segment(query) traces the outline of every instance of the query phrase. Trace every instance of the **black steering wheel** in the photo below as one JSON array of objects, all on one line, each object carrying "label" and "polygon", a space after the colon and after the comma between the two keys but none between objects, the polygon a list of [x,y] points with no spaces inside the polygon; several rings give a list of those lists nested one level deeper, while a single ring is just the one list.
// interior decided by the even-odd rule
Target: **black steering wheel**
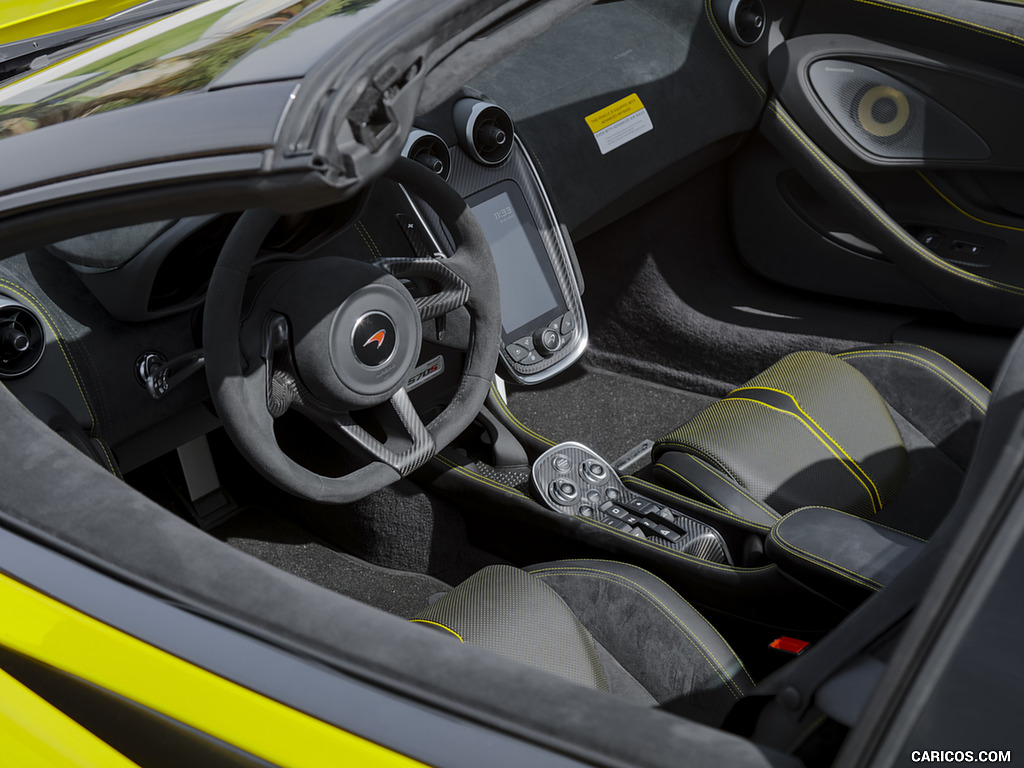
[{"label": "black steering wheel", "polygon": [[[384,487],[422,466],[469,425],[484,403],[494,373],[501,336],[498,282],[488,243],[477,221],[462,198],[439,177],[412,160],[400,159],[386,176],[414,192],[437,213],[454,237],[457,251],[448,259],[386,258],[371,264],[338,257],[317,258],[281,267],[260,285],[256,298],[246,305],[247,282],[257,252],[279,215],[263,208],[244,212],[223,247],[209,285],[203,327],[207,378],[212,398],[225,430],[238,449],[257,470],[281,488],[307,499],[325,503],[349,503]],[[471,319],[469,348],[459,385],[449,404],[428,424],[423,424],[404,387],[420,355],[422,321],[441,316],[465,305]],[[367,464],[338,478],[321,475],[297,463],[280,448],[274,433],[274,421],[290,408],[300,410],[340,442],[358,446],[367,456]],[[441,290],[415,299],[397,277],[421,275]],[[387,436],[380,440],[357,424],[351,413],[371,409]]]}]

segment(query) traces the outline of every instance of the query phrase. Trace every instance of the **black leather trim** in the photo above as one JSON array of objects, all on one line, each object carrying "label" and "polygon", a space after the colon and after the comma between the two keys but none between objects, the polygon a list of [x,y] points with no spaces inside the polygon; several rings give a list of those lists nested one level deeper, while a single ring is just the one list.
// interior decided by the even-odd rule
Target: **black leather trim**
[{"label": "black leather trim", "polygon": [[771,530],[766,545],[766,554],[788,573],[809,586],[848,605],[855,605],[890,582],[916,558],[927,543],[923,540],[850,514],[826,507],[806,507],[790,513]]}]

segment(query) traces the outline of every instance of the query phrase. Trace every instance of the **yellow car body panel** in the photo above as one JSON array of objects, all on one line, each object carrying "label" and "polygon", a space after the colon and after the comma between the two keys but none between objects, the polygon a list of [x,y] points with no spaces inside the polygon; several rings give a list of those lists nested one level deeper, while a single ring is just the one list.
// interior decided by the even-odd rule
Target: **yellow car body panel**
[{"label": "yellow car body panel", "polygon": [[138,768],[135,764],[9,675],[0,670],[0,742],[3,746],[3,764],[14,766],[46,766],[50,768]]},{"label": "yellow car body panel", "polygon": [[141,0],[4,0],[0,5],[0,44],[31,38],[79,26],[100,20],[138,4]]},{"label": "yellow car body panel", "polygon": [[[101,687],[276,765],[297,768],[331,765],[378,766],[382,768],[411,768],[422,764],[218,676],[77,611],[10,578],[0,575],[0,614],[8,618],[0,624],[0,645]],[[100,765],[119,766],[112,762]]]}]

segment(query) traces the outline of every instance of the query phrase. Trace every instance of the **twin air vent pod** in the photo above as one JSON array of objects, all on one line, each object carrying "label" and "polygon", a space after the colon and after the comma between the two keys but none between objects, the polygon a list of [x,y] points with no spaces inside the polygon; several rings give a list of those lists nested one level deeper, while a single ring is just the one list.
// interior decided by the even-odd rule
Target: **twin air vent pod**
[{"label": "twin air vent pod", "polygon": [[495,104],[472,98],[463,98],[455,103],[453,110],[453,117],[460,145],[473,159],[482,164],[492,166],[501,164],[507,159],[513,149],[514,126],[511,118],[505,110]]}]

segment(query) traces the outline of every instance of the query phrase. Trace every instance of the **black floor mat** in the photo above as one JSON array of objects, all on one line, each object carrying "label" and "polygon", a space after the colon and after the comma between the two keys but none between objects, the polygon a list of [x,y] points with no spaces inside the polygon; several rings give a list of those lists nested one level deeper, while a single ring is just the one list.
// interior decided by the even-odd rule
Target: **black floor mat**
[{"label": "black floor mat", "polygon": [[249,508],[211,532],[233,547],[276,567],[314,583],[404,618],[410,617],[426,606],[430,595],[449,591],[452,587],[430,576],[380,567],[338,551],[287,519],[263,509]]},{"label": "black floor mat", "polygon": [[693,416],[714,399],[706,395],[696,394],[598,368],[585,362],[546,385],[528,388],[509,388],[509,406],[521,422],[555,442],[570,440],[583,443],[611,462],[645,439],[658,439]]}]

